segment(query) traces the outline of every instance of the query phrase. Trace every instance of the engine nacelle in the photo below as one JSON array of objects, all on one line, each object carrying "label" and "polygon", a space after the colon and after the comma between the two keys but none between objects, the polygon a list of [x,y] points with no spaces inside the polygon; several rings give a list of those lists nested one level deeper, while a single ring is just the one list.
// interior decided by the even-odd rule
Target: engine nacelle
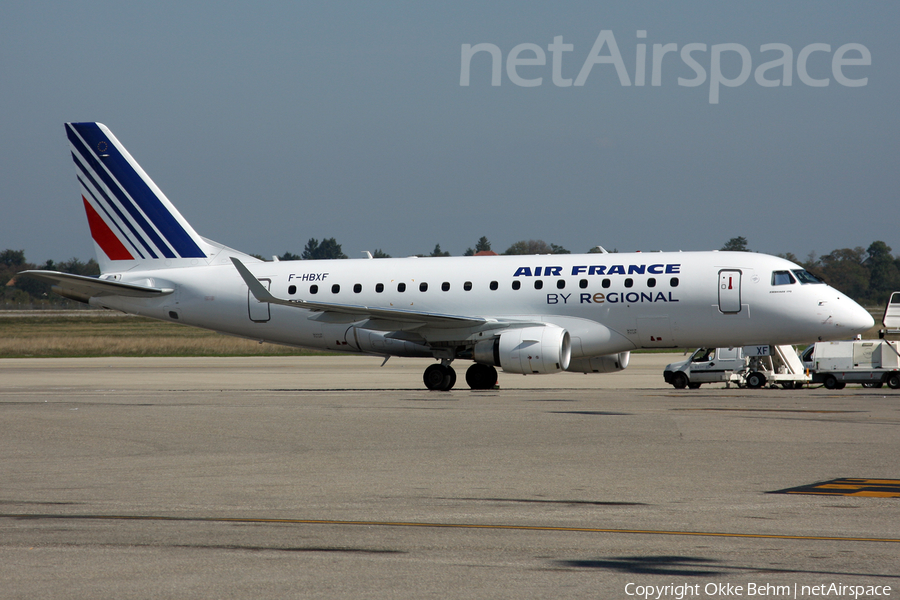
[{"label": "engine nacelle", "polygon": [[474,346],[473,357],[476,362],[500,367],[506,372],[526,374],[546,374],[560,372],[569,366],[571,358],[571,345],[569,333],[564,329],[554,326],[530,327],[505,331],[496,338],[479,342]]},{"label": "engine nacelle", "polygon": [[604,355],[592,357],[580,358],[571,361],[567,369],[572,372],[595,373],[606,373],[624,370],[628,366],[630,359],[630,351],[625,351],[617,354]]}]

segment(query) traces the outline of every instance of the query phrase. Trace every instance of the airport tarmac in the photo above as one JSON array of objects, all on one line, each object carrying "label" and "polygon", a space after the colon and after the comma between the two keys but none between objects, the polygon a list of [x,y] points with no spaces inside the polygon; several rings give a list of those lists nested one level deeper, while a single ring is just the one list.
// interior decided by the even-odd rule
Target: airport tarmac
[{"label": "airport tarmac", "polygon": [[[868,597],[900,597],[900,498],[891,496],[900,477],[900,392],[887,389],[723,389],[675,390],[663,383],[662,368],[681,354],[636,354],[628,371],[603,375],[500,376],[500,390],[469,391],[462,382],[451,392],[427,392],[420,378],[428,361],[350,357],[0,359],[0,598],[605,598],[642,598],[651,585],[653,598],[798,598],[823,596],[828,586],[870,586]],[[842,478],[846,480],[799,493],[773,493]],[[847,588],[829,597],[854,597]]]}]

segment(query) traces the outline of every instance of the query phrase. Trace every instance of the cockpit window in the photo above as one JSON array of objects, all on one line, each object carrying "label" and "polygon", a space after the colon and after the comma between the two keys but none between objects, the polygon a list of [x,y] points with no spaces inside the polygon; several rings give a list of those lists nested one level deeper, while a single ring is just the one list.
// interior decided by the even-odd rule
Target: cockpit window
[{"label": "cockpit window", "polygon": [[793,273],[801,284],[820,284],[825,282],[819,278],[811,273],[805,270],[793,270]]},{"label": "cockpit window", "polygon": [[787,285],[796,283],[794,278],[789,271],[774,271],[772,275],[772,285],[774,286]]}]

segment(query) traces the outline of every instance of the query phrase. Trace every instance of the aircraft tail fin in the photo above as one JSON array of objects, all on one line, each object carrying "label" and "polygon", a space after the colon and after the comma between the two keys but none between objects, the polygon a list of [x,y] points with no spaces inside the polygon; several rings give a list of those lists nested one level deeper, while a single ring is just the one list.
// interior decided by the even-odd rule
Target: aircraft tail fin
[{"label": "aircraft tail fin", "polygon": [[65,124],[92,238],[95,242],[97,258],[102,272],[211,264],[223,252],[246,256],[200,236],[185,219],[107,127],[100,123],[87,122]]}]

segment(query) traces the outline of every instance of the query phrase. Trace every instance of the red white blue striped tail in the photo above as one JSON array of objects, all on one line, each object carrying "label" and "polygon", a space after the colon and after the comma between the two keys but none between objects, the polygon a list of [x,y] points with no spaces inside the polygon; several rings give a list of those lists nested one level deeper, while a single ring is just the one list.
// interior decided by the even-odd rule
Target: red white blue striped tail
[{"label": "red white blue striped tail", "polygon": [[97,258],[103,272],[128,270],[138,267],[153,269],[168,266],[185,266],[205,263],[221,248],[200,237],[105,125],[90,122],[86,123],[67,123],[66,128],[89,225],[97,250]]}]

